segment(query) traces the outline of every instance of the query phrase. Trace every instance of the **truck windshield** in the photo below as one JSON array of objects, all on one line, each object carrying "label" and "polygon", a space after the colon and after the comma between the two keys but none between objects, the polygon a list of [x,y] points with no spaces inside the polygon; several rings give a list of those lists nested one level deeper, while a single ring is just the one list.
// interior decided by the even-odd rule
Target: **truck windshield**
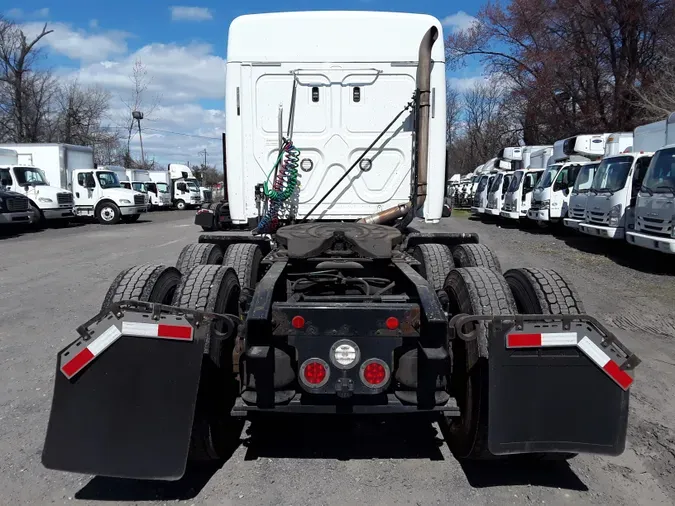
[{"label": "truck windshield", "polygon": [[121,188],[122,186],[120,182],[116,173],[107,171],[97,171],[97,177],[101,188]]},{"label": "truck windshield", "polygon": [[188,185],[188,186],[195,185],[198,190],[200,187],[198,180],[194,178],[190,178],[192,179],[187,179]]},{"label": "truck windshield", "polygon": [[199,191],[199,187],[193,180],[189,180],[188,182],[187,180],[187,186],[189,190],[198,192]]},{"label": "truck windshield", "polygon": [[587,193],[590,189],[592,185],[595,174],[599,164],[588,164],[581,167],[574,184],[573,193]]},{"label": "truck windshield", "polygon": [[516,171],[507,190],[507,192],[513,192],[517,191],[519,187],[523,177],[524,172],[518,171]]},{"label": "truck windshield", "polygon": [[547,168],[542,177],[537,184],[536,188],[546,188],[550,187],[553,183],[556,175],[561,167],[561,164],[555,164]]},{"label": "truck windshield", "polygon": [[18,184],[22,186],[27,185],[37,186],[44,185],[49,185],[45,178],[43,174],[39,169],[31,167],[14,167],[14,173],[16,177]]},{"label": "truck windshield", "polygon": [[146,191],[157,193],[157,188],[155,183],[144,183]]},{"label": "truck windshield", "polygon": [[160,193],[169,193],[168,185],[165,183],[156,183],[157,188]]},{"label": "truck windshield", "polygon": [[133,182],[132,185],[133,190],[137,191],[138,192],[146,192],[145,183],[139,182]]},{"label": "truck windshield", "polygon": [[503,174],[498,174],[494,180],[491,187],[489,191],[494,192],[498,191],[501,185],[503,178]]},{"label": "truck windshield", "polygon": [[626,183],[628,175],[634,160],[633,156],[624,156],[620,157],[614,157],[602,160],[595,174],[591,188],[599,193],[606,192],[612,193],[619,190],[623,189]]},{"label": "truck windshield", "polygon": [[482,192],[486,187],[488,182],[488,176],[484,176],[481,178],[476,191],[478,192]]},{"label": "truck windshield", "polygon": [[675,196],[675,147],[658,151],[654,156],[647,171],[643,184],[643,188],[649,193],[670,193]]}]

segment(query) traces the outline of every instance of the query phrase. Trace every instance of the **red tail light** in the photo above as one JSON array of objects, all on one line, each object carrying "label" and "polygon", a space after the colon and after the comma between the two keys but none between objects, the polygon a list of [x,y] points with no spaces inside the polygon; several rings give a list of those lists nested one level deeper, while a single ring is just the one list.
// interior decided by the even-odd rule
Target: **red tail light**
[{"label": "red tail light", "polygon": [[398,328],[399,326],[399,322],[397,318],[393,317],[388,317],[385,323],[386,327],[390,330],[394,330]]},{"label": "red tail light", "polygon": [[294,316],[291,321],[292,326],[297,329],[300,329],[304,327],[305,323],[305,319],[301,316]]},{"label": "red tail light", "polygon": [[367,386],[373,388],[378,388],[383,386],[388,382],[390,374],[389,368],[385,362],[379,359],[371,359],[364,362],[361,367],[360,373],[363,383]]},{"label": "red tail light", "polygon": [[330,372],[327,363],[320,359],[316,358],[312,358],[303,363],[300,368],[300,377],[302,382],[307,386],[313,388],[317,388],[323,386],[328,380]]}]

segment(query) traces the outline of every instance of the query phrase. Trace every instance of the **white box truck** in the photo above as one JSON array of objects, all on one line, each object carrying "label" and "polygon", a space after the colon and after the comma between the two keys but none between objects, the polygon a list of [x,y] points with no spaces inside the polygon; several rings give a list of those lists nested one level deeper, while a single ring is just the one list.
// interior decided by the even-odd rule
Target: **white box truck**
[{"label": "white box truck", "polygon": [[570,196],[577,176],[583,165],[599,160],[603,157],[605,143],[610,133],[593,135],[580,135],[556,141],[553,147],[553,153],[549,161],[554,161],[546,169],[534,190],[531,207],[528,211],[528,218],[536,221],[538,225],[543,227],[553,223],[559,223],[567,216]]},{"label": "white box truck", "polygon": [[202,202],[200,186],[193,174],[191,170],[187,165],[170,163],[168,169],[171,184],[170,188],[172,204],[179,210],[181,210],[200,207]]},{"label": "white box truck", "polygon": [[[41,164],[42,166],[33,166],[33,153],[22,148],[20,155],[17,150],[6,147],[0,149],[0,177],[3,181],[3,185],[7,190],[25,195],[29,200],[29,209],[31,213],[31,222],[35,225],[41,226],[49,222],[67,220],[73,217],[73,196],[71,192],[63,190],[59,185],[58,174],[53,171],[53,164]],[[56,181],[55,185],[50,185],[50,181]]]},{"label": "white box truck", "polygon": [[[635,221],[634,230],[626,230],[626,238],[629,243],[642,247],[675,255],[675,113],[671,113],[667,119],[641,127],[644,131],[652,134],[643,145],[644,149],[655,148],[655,152],[637,193],[635,207]],[[638,128],[634,134],[638,136]]]},{"label": "white box truck", "polygon": [[93,217],[103,224],[115,224],[121,221],[135,221],[146,208],[144,195],[122,187],[115,172],[96,168],[93,159],[93,151],[91,147],[52,143],[48,144],[4,144],[0,147],[15,150],[18,154],[20,163],[41,168],[49,184],[72,192],[74,201],[73,214],[80,217]]}]

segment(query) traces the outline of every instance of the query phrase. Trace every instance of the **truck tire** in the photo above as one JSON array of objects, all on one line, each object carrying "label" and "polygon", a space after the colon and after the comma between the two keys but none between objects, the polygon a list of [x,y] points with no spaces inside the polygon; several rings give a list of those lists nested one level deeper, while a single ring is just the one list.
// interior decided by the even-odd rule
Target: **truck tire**
[{"label": "truck tire", "polygon": [[519,314],[583,314],[586,310],[573,284],[556,271],[549,269],[527,268],[509,269],[504,275],[516,302]]},{"label": "truck tire", "polygon": [[262,251],[258,245],[250,243],[239,243],[230,245],[227,249],[223,261],[223,265],[233,268],[237,274],[240,286],[247,289],[253,289],[257,285],[260,266],[263,256]]},{"label": "truck tire", "polygon": [[[484,322],[476,324],[476,339],[469,341],[454,338],[452,345],[453,367],[450,384],[451,394],[456,398],[461,411],[461,417],[444,419],[448,435],[447,439],[451,450],[458,459],[476,460],[493,458],[487,447],[488,372],[488,324]],[[517,310],[516,304],[506,281],[500,273],[485,267],[468,267],[451,270],[443,287],[449,299],[451,314],[465,313],[471,315],[514,314]]]},{"label": "truck tire", "polygon": [[452,254],[449,247],[441,244],[421,244],[414,248],[412,254],[414,258],[420,261],[421,265],[418,270],[421,275],[427,280],[434,290],[442,290],[447,276],[451,269],[455,267]]},{"label": "truck tire", "polygon": [[[573,284],[555,270],[532,268],[509,269],[504,276],[514,297],[519,314],[583,314],[586,310]],[[574,458],[576,453],[539,453],[527,454],[528,459],[555,461],[568,460]]]},{"label": "truck tire", "polygon": [[[223,331],[225,323],[214,321],[207,331],[204,355],[188,457],[192,461],[207,461],[220,460],[226,457],[229,450],[233,450],[239,440],[241,427],[237,430],[235,420],[229,415],[238,394],[232,360],[235,341],[235,337],[225,340],[218,338],[214,331]],[[239,301],[240,289],[236,273],[231,268],[215,265],[197,265],[182,277],[181,283],[174,295],[173,305],[181,307],[237,316],[239,312]]]},{"label": "truck tire", "polygon": [[176,267],[181,273],[185,274],[197,265],[218,265],[223,263],[223,256],[222,249],[217,244],[201,243],[194,243],[184,247],[177,260]]},{"label": "truck tire", "polygon": [[100,309],[105,310],[112,304],[124,300],[137,300],[145,302],[152,302],[170,304],[181,278],[181,274],[176,268],[163,265],[153,265],[147,264],[132,267],[124,270],[114,279],[109,288]]},{"label": "truck tire", "polygon": [[486,246],[482,244],[461,244],[453,247],[453,256],[454,262],[457,267],[485,267],[501,273],[501,265],[496,255]]},{"label": "truck tire", "polygon": [[45,227],[46,221],[42,212],[37,205],[30,203],[30,208],[33,214],[30,224],[34,229],[39,230]]},{"label": "truck tire", "polygon": [[185,210],[187,207],[186,203],[182,200],[177,200],[176,203],[176,208],[179,210]]},{"label": "truck tire", "polygon": [[96,217],[100,224],[109,225],[118,224],[121,219],[121,213],[118,206],[114,202],[110,201],[107,201],[100,204],[99,205],[96,210]]}]

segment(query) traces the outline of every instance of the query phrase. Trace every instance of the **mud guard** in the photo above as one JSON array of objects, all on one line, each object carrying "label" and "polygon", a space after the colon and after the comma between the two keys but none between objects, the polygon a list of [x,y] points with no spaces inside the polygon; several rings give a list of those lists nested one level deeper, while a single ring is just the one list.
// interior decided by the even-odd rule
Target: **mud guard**
[{"label": "mud guard", "polygon": [[456,320],[455,328],[461,329],[468,320],[489,320],[489,359],[488,448],[493,455],[524,453],[585,453],[620,455],[625,448],[629,406],[630,387],[633,382],[632,370],[641,362],[595,319],[587,315],[520,315],[514,316],[481,317],[469,316],[466,321]]},{"label": "mud guard", "polygon": [[195,324],[195,320],[185,315],[166,314],[157,310],[157,304],[154,310],[114,309],[93,323],[80,327],[83,336],[59,352],[52,405],[42,457],[42,464],[49,469],[122,478],[175,480],[182,477],[185,471],[205,345],[205,334]]}]

